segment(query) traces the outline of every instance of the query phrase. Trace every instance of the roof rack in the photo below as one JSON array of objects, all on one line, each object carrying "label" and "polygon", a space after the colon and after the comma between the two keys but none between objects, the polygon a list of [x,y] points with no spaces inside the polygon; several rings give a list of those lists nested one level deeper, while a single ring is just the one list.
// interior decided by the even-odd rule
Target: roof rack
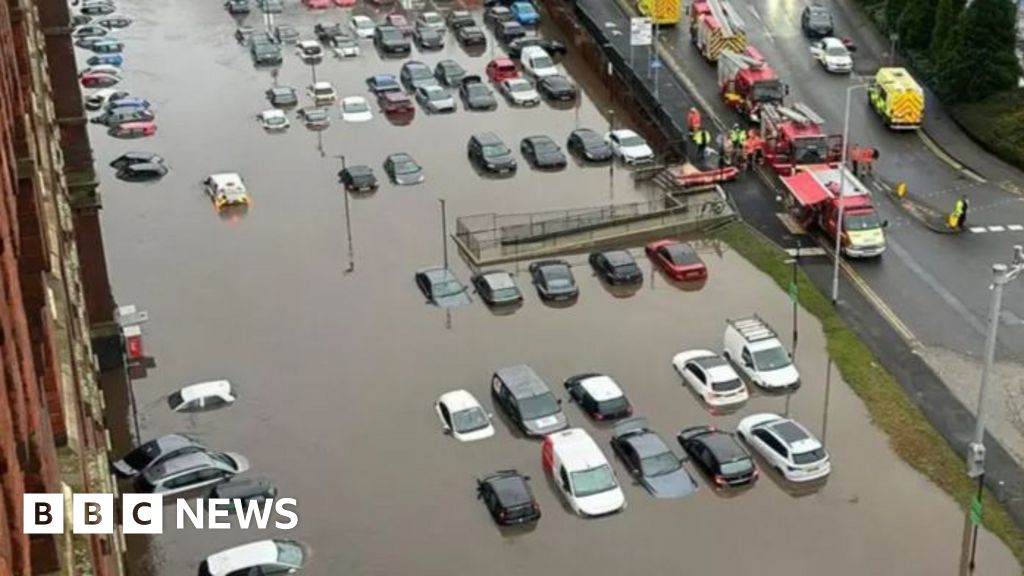
[{"label": "roof rack", "polygon": [[727,323],[733,326],[744,338],[748,342],[754,342],[772,339],[778,339],[778,334],[756,314],[750,317],[733,320],[727,320]]}]

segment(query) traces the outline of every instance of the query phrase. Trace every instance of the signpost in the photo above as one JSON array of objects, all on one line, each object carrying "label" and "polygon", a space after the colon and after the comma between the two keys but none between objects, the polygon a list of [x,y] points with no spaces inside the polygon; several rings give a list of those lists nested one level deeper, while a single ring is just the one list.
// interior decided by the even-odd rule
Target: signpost
[{"label": "signpost", "polygon": [[642,17],[636,17],[630,19],[630,66],[634,67],[634,48],[637,46],[651,46],[653,43],[653,33],[652,22],[650,18]]}]

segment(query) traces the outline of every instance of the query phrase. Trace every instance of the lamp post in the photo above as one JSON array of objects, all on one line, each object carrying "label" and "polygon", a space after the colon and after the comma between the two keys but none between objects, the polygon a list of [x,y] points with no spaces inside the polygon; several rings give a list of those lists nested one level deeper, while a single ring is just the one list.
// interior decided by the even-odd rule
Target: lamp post
[{"label": "lamp post", "polygon": [[996,263],[992,266],[993,280],[991,285],[992,297],[990,305],[989,328],[985,341],[984,360],[978,397],[975,431],[967,452],[967,473],[969,477],[977,479],[978,487],[975,498],[968,507],[965,521],[959,575],[964,576],[974,573],[978,531],[981,518],[981,502],[985,472],[985,448],[984,443],[988,398],[988,385],[994,360],[998,326],[1001,308],[1003,287],[1020,276],[1024,269],[1024,247],[1015,244],[1012,266]]},{"label": "lamp post", "polygon": [[448,270],[448,259],[447,236],[446,200],[442,198],[439,199],[441,214],[441,226],[442,238],[443,256],[444,268]]},{"label": "lamp post", "polygon": [[847,155],[848,151],[850,114],[852,93],[856,90],[867,88],[868,84],[858,84],[847,87],[844,116],[841,157],[839,192],[840,199],[836,225],[835,239],[835,258],[831,299],[833,306],[837,304],[838,297],[839,271],[842,255],[842,241],[844,210],[844,203],[841,199],[845,192],[847,168]]},{"label": "lamp post", "polygon": [[[343,188],[346,228],[347,244],[347,248],[349,263],[346,272],[349,273],[353,272],[355,267],[354,260],[354,253],[351,221],[350,214],[350,202],[348,190]],[[341,162],[343,172],[346,168],[346,159],[345,155],[337,155]]]}]

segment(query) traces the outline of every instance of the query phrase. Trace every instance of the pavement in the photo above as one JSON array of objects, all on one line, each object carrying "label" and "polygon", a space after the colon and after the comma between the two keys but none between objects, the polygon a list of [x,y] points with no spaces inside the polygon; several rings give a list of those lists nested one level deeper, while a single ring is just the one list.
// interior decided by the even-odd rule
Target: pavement
[{"label": "pavement", "polygon": [[[106,202],[102,216],[112,281],[119,301],[136,303],[150,312],[143,339],[153,367],[134,384],[142,438],[178,431],[195,435],[213,449],[236,450],[251,459],[252,475],[269,477],[299,503],[299,525],[294,531],[186,530],[128,539],[133,576],[189,575],[206,555],[228,547],[273,536],[303,540],[313,553],[305,574],[405,575],[586,573],[601,576],[637,571],[784,574],[935,574],[950,570],[957,560],[962,513],[952,500],[899,460],[841,377],[828,377],[824,335],[815,319],[800,310],[799,366],[808,382],[831,382],[786,396],[758,394],[738,413],[712,415],[683,387],[669,365],[671,356],[682,348],[718,346],[725,318],[757,311],[782,331],[792,318],[788,296],[741,258],[716,242],[693,241],[712,272],[706,284],[681,286],[664,280],[633,245],[646,279],[640,290],[609,289],[588,271],[585,254],[570,254],[582,295],[572,306],[545,306],[531,290],[524,263],[506,266],[526,293],[523,307],[498,313],[476,303],[446,312],[425,304],[413,281],[413,270],[442,261],[439,199],[446,199],[450,217],[485,212],[517,213],[646,200],[650,191],[634,187],[627,171],[585,167],[572,162],[560,173],[521,169],[514,178],[488,179],[467,164],[463,145],[471,133],[492,129],[514,148],[520,138],[539,132],[563,138],[577,125],[603,126],[602,83],[572,54],[563,65],[584,90],[579,108],[510,109],[504,102],[491,114],[418,115],[407,125],[393,125],[378,114],[370,124],[342,123],[333,107],[331,128],[314,134],[296,123],[284,134],[264,135],[252,117],[266,106],[262,92],[274,82],[302,88],[311,76],[289,50],[278,74],[252,67],[247,53],[230,38],[236,24],[217,3],[194,0],[170,4],[119,0],[136,22],[120,34],[128,45],[125,87],[155,103],[160,131],[151,139],[117,142],[94,127],[93,142],[101,164],[132,148],[164,155],[172,170],[160,183],[126,184],[100,170]],[[642,415],[668,440],[682,427],[709,422],[730,430],[741,416],[759,411],[788,412],[825,440],[836,470],[826,484],[795,491],[766,470],[755,487],[734,493],[715,492],[698,473],[698,493],[675,503],[650,498],[614,460],[629,506],[623,514],[589,521],[568,512],[541,467],[539,444],[521,437],[497,414],[495,438],[464,446],[443,434],[432,404],[443,391],[465,387],[493,411],[487,384],[495,367],[527,361],[559,392],[563,378],[589,370],[614,375]],[[474,496],[475,477],[508,466],[528,473],[544,515],[536,529],[498,530]],[[428,181],[414,188],[384,184],[375,194],[350,196],[355,267],[348,272],[345,198],[335,179],[340,154],[378,168],[385,154],[408,151],[424,165]],[[240,397],[229,409],[186,415],[169,412],[165,397],[186,383],[223,377],[233,381]],[[248,212],[220,218],[198,186],[205,174],[234,169],[244,176],[254,202]],[[397,71],[400,61],[379,59],[365,42],[363,56],[353,61],[326,60],[316,73],[346,94],[366,94],[362,79],[372,72]],[[982,530],[978,565],[999,574],[1012,573],[1018,564],[1004,545]],[[314,14],[290,2],[280,18],[307,34],[318,19],[345,20],[351,12],[335,8]],[[449,46],[442,53],[415,55],[430,63],[449,56],[476,72],[491,56]],[[606,448],[611,432],[566,404],[568,416]],[[452,269],[464,280],[471,270],[450,248]]]},{"label": "pavement", "polygon": [[[845,262],[846,276],[872,306],[865,308],[849,305],[848,290],[841,290],[842,313],[863,338],[875,336],[864,318],[887,325],[900,335],[899,341],[883,340],[885,346],[876,348],[884,365],[895,374],[912,380],[900,381],[949,443],[961,454],[965,438],[973,429],[972,408],[976,402],[976,380],[967,375],[975,371],[942,371],[946,384],[935,375],[944,365],[925,363],[951,351],[978,362],[987,326],[989,264],[1009,260],[1012,242],[1023,242],[1024,200],[991,179],[1021,182],[1020,174],[993,158],[964,137],[953,137],[954,126],[931,96],[926,128],[936,119],[935,136],[923,138],[914,133],[894,133],[884,128],[862,97],[851,105],[851,143],[870,143],[881,150],[877,184],[907,179],[914,201],[936,206],[951,205],[957,196],[965,193],[972,203],[971,232],[959,235],[938,235],[911,216],[886,193],[876,194],[876,206],[890,222],[887,253],[877,261]],[[827,76],[810,58],[807,43],[798,28],[800,5],[759,5],[735,2],[744,12],[749,38],[791,87],[791,101],[805,101],[826,119],[831,132],[840,132],[846,91],[858,79]],[[686,25],[660,30],[662,56],[674,82],[691,92],[687,98],[661,99],[663,107],[680,122],[694,101],[720,125],[728,125],[734,117],[717,96],[715,70],[693,50]],[[1015,400],[1024,390],[1016,380],[996,381],[994,400],[1008,408],[995,412],[1004,417],[990,420],[993,437],[1006,446],[993,451],[1003,474],[989,483],[1005,503],[1010,503],[1019,522],[1024,523],[1020,461],[1010,456],[1024,454],[1024,431]],[[805,247],[814,241],[784,227],[773,194],[758,181],[738,182],[727,187],[745,219],[781,246],[791,250],[799,240]],[[1011,370],[1024,359],[1024,286],[1007,286],[997,357]],[[848,6],[837,12],[837,29],[857,42],[856,74],[867,75],[888,59],[871,23]],[[620,3],[579,0],[576,4],[599,19],[596,28],[607,29],[628,25]],[[935,142],[976,155],[968,169],[966,160],[957,162]],[[820,290],[831,292],[830,276],[821,276]],[[914,383],[926,377],[927,386]]]}]

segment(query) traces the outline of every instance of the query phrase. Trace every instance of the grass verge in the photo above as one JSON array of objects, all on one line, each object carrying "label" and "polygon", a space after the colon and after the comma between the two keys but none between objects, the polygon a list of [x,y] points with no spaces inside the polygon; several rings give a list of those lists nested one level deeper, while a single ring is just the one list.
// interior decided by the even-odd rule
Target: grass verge
[{"label": "grass verge", "polygon": [[952,110],[955,120],[977,143],[1011,165],[1024,168],[1024,107],[1020,106],[1024,99],[1024,87],[995,94],[979,102],[955,106]]},{"label": "grass verge", "polygon": [[[825,295],[821,293],[801,270],[797,278],[801,305],[821,321],[827,341],[827,349],[845,380],[866,405],[874,423],[888,435],[891,445],[900,457],[954,498],[964,509],[976,493],[976,484],[966,476],[963,462],[909,399],[900,385],[879,363],[867,347],[842,320]],[[792,267],[786,263],[787,254],[744,223],[737,222],[715,232],[713,236],[725,242],[784,289],[788,289],[792,278]],[[983,525],[1005,543],[1020,562],[1024,565],[1024,533],[991,494],[985,490]]]}]

